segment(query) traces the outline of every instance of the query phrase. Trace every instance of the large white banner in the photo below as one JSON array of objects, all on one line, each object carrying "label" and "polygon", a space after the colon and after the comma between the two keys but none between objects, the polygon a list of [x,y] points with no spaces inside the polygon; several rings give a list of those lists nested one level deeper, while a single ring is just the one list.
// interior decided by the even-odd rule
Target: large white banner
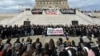
[{"label": "large white banner", "polygon": [[47,35],[64,35],[63,28],[47,28]]},{"label": "large white banner", "polygon": [[47,10],[44,12],[48,15],[57,15],[57,10],[49,9],[51,10]]}]

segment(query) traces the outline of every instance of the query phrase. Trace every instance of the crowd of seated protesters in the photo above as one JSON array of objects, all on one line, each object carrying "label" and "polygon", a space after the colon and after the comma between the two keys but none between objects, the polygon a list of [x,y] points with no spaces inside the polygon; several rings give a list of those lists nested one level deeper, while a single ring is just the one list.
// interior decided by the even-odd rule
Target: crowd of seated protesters
[{"label": "crowd of seated protesters", "polygon": [[76,13],[76,9],[32,9],[31,13],[32,11],[32,14],[42,14],[43,11],[47,12],[46,11],[48,10],[55,11],[59,10],[62,14],[75,14]]},{"label": "crowd of seated protesters", "polygon": [[100,13],[100,10],[96,10],[92,11],[80,11],[90,17],[95,18],[99,18],[97,16],[89,15],[95,13]]},{"label": "crowd of seated protesters", "polygon": [[96,10],[92,11],[80,11],[83,13],[92,13],[92,12],[96,13],[100,13],[100,10]]},{"label": "crowd of seated protesters", "polygon": [[16,37],[22,37],[27,36],[40,35],[46,35],[47,34],[46,31],[47,33],[47,28],[63,28],[64,32],[64,35],[73,36],[73,37],[77,36],[81,36],[94,37],[92,36],[96,37],[100,37],[100,25],[75,25],[77,26],[73,25],[68,26],[66,25],[67,26],[61,25],[36,25],[32,24],[34,25],[24,26],[25,25],[19,26],[18,25],[12,26],[6,26],[8,25],[4,26],[0,25],[0,38],[5,39],[3,38]]},{"label": "crowd of seated protesters", "polygon": [[100,56],[100,38],[97,39],[97,41],[93,42],[91,38],[87,38],[90,40],[87,42],[85,42],[82,38],[78,39],[81,40],[77,43],[79,44],[77,46],[75,40],[72,40],[72,41],[67,37],[66,36],[66,40],[61,39],[63,38],[58,38],[57,42],[56,42],[52,39],[51,39],[47,42],[45,43],[44,48],[42,42],[41,43],[39,38],[38,37],[34,43],[31,38],[27,38],[27,39],[25,42],[24,39],[17,38],[15,42],[13,43],[11,43],[11,39],[7,39],[6,43],[2,43],[2,40],[0,40],[0,56]]},{"label": "crowd of seated protesters", "polygon": [[41,9],[33,9],[31,10],[32,14],[42,14],[43,12],[43,10]]},{"label": "crowd of seated protesters", "polygon": [[60,12],[63,14],[76,14],[76,9],[60,9]]},{"label": "crowd of seated protesters", "polygon": [[97,13],[100,13],[100,10],[96,10],[93,12]]}]

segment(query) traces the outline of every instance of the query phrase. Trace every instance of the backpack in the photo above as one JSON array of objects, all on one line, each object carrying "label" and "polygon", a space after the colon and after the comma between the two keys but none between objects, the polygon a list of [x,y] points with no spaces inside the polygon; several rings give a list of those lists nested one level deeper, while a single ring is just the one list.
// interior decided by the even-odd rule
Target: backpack
[{"label": "backpack", "polygon": [[66,47],[70,45],[71,44],[69,40],[68,43],[66,40],[64,43],[64,47]]},{"label": "backpack", "polygon": [[95,54],[91,48],[88,52],[88,56],[95,56]]},{"label": "backpack", "polygon": [[71,48],[70,50],[72,54],[72,56],[77,56],[76,51],[75,49]]},{"label": "backpack", "polygon": [[26,51],[29,51],[31,46],[33,45],[30,43],[28,43],[26,47]]},{"label": "backpack", "polygon": [[68,56],[68,52],[66,51],[62,51],[64,52],[60,52],[59,55],[60,56]]},{"label": "backpack", "polygon": [[21,47],[21,43],[14,43],[14,47],[17,49],[19,49]]},{"label": "backpack", "polygon": [[86,50],[82,50],[81,55],[84,56],[88,56],[88,52]]}]

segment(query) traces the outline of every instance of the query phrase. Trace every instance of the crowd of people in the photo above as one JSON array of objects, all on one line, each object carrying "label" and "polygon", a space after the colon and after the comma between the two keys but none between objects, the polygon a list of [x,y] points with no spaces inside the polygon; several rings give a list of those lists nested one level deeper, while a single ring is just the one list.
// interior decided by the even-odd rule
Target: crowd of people
[{"label": "crowd of people", "polygon": [[57,10],[61,12],[63,14],[76,14],[76,9],[55,9],[51,8],[53,9],[33,9],[31,10],[32,14],[43,14],[43,10],[45,12],[49,11],[50,12],[57,12]]},{"label": "crowd of people", "polygon": [[96,13],[100,13],[100,10],[96,10],[92,11],[80,11],[83,13],[92,13],[92,12]]},{"label": "crowd of people", "polygon": [[18,25],[12,26],[6,26],[8,25],[4,26],[0,25],[0,38],[5,39],[5,38],[14,37],[21,37],[28,36],[39,35],[43,35],[47,36],[47,28],[63,28],[64,35],[76,37],[74,36],[79,36],[83,37],[81,36],[94,37],[100,37],[100,26],[98,25],[75,25],[77,26],[73,25],[69,26],[65,25],[67,26],[61,25],[37,25],[23,26],[25,25],[19,26]]},{"label": "crowd of people", "polygon": [[60,9],[60,12],[63,14],[76,14],[76,9]]},{"label": "crowd of people", "polygon": [[0,37],[3,39],[11,37],[22,37],[27,36],[40,35],[45,35],[46,37],[47,33],[47,28],[63,28],[64,34],[64,35],[76,37],[74,36],[81,36],[94,37],[100,37],[100,29],[99,31],[100,27],[99,25],[75,25],[77,26],[73,25],[69,26],[65,25],[67,26],[61,25],[37,25],[23,26],[25,25],[19,26],[18,25],[12,26],[6,26],[8,25],[4,26],[0,25]]},{"label": "crowd of people", "polygon": [[[95,10],[93,11],[80,11],[83,13],[88,16],[92,18],[100,18],[97,16],[99,12],[100,14],[100,10]],[[97,14],[96,16],[95,14],[97,13]]]},{"label": "crowd of people", "polygon": [[85,42],[82,38],[78,39],[80,40],[77,46],[75,40],[72,40],[72,41],[67,37],[66,36],[66,40],[61,39],[63,38],[58,38],[57,42],[56,42],[52,39],[51,39],[47,42],[45,43],[44,48],[42,42],[41,43],[39,38],[38,37],[34,43],[31,38],[27,38],[26,42],[24,39],[17,38],[15,42],[13,43],[11,43],[11,39],[9,39],[11,38],[7,39],[6,43],[2,43],[2,40],[0,40],[0,56],[100,56],[100,38],[97,39],[97,41],[93,42],[91,38],[87,38],[90,40],[87,42]]}]

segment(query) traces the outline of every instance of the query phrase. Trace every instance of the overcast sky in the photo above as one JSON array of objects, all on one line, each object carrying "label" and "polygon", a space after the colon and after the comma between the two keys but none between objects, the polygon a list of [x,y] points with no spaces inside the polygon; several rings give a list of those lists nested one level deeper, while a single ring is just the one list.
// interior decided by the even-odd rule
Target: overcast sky
[{"label": "overcast sky", "polygon": [[[34,0],[0,0],[0,12],[10,12],[19,11],[20,8],[22,8],[22,6],[25,7],[31,7],[32,8],[33,7],[35,3]],[[100,8],[100,0],[68,0],[68,3],[71,8],[79,8],[85,10],[99,10]]]}]

